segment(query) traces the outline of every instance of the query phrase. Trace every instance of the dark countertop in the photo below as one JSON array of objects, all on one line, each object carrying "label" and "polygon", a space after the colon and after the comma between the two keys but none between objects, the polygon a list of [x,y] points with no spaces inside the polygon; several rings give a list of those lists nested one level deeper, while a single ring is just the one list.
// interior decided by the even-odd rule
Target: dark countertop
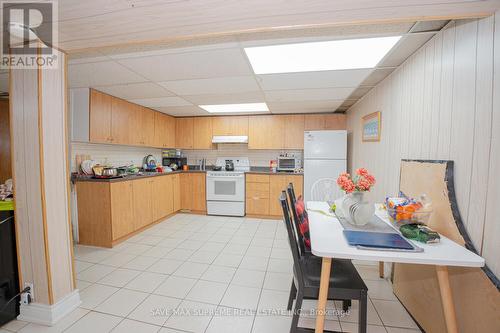
[{"label": "dark countertop", "polygon": [[[184,171],[183,170],[168,172],[161,173],[155,172],[145,172],[141,174],[133,175],[128,175],[123,177],[108,179],[104,179],[92,178],[92,176],[72,174],[71,178],[72,182],[116,182],[127,181],[145,178],[184,173],[204,173],[210,170],[198,170],[196,166],[194,167],[190,167],[190,170]],[[268,167],[251,167],[250,171],[245,173],[252,174],[257,174],[280,175],[303,175],[303,173],[281,172],[271,172]]]}]

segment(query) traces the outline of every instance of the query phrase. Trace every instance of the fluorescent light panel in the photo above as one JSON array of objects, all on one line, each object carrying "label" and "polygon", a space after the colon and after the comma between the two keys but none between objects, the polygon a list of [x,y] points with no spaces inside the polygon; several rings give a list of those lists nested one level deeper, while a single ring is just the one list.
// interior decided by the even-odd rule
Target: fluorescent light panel
[{"label": "fluorescent light panel", "polygon": [[288,44],[245,48],[246,53],[253,68],[255,74],[288,73],[333,70],[372,68],[376,66],[380,61],[392,48],[399,40],[401,36],[342,40]]},{"label": "fluorescent light panel", "polygon": [[268,112],[269,110],[266,103],[244,103],[242,104],[230,104],[208,105],[199,105],[199,107],[211,113],[230,113],[253,112]]}]

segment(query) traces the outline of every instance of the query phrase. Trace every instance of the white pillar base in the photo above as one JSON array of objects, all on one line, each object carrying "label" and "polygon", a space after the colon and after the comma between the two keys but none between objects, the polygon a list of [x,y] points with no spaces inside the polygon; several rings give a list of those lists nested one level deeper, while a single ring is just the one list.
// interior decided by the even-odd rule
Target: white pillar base
[{"label": "white pillar base", "polygon": [[16,318],[19,320],[49,326],[55,325],[58,321],[77,308],[81,303],[80,297],[78,288],[56,303],[51,305],[32,303],[28,305],[21,305],[20,310],[20,315]]}]

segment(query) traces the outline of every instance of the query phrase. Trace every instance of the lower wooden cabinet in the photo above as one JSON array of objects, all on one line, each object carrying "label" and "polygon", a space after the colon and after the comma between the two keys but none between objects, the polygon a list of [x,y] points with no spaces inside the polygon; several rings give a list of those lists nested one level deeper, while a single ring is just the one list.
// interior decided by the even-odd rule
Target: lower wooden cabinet
[{"label": "lower wooden cabinet", "polygon": [[180,209],[180,174],[176,174],[116,182],[76,182],[77,197],[79,237],[79,244],[108,247],[112,247],[135,232],[171,214]]},{"label": "lower wooden cabinet", "polygon": [[112,234],[112,239],[116,240],[133,232],[134,230],[134,205],[133,186],[133,182],[118,182],[110,184],[110,190],[111,202],[110,206],[111,210]]},{"label": "lower wooden cabinet", "polygon": [[279,200],[282,191],[287,187],[289,183],[293,183],[296,196],[302,195],[303,189],[303,175],[268,175],[248,174],[246,177],[246,214],[249,215],[268,216],[277,217],[282,215],[282,209]]},{"label": "lower wooden cabinet", "polygon": [[184,173],[180,174],[180,205],[181,209],[202,212],[206,212],[206,175],[203,171],[203,173]]}]

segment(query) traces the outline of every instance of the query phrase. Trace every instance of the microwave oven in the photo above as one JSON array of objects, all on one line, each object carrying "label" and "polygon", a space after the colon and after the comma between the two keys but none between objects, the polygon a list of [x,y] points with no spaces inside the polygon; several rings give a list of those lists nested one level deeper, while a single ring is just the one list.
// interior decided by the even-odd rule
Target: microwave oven
[{"label": "microwave oven", "polygon": [[278,158],[278,162],[277,171],[281,171],[292,172],[302,167],[301,159],[297,157],[291,156],[279,156]]}]

